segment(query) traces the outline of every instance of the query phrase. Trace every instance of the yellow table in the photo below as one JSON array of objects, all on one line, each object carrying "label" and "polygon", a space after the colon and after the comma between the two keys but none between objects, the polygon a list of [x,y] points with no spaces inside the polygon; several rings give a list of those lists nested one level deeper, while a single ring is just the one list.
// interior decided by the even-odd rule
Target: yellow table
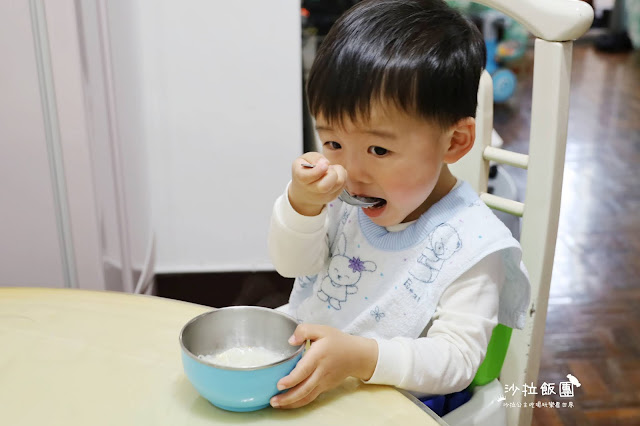
[{"label": "yellow table", "polygon": [[228,424],[293,425],[431,425],[444,424],[429,409],[422,408],[394,388],[362,384],[350,378],[340,387],[319,397],[317,401],[303,408],[289,411],[269,408],[251,413],[232,413],[216,408],[198,394],[183,374],[178,338],[182,326],[191,318],[212,308],[157,297],[105,292],[51,289],[0,288],[0,424],[13,426],[56,425],[210,425]]}]

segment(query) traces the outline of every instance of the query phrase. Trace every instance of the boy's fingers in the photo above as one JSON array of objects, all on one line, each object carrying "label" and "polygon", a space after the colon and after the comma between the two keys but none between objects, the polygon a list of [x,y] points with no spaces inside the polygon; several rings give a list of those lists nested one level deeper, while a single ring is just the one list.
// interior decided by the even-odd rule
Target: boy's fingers
[{"label": "boy's fingers", "polygon": [[288,389],[292,388],[311,376],[315,369],[315,360],[307,356],[305,356],[297,363],[296,367],[292,370],[290,374],[281,379],[280,380],[277,385],[278,389],[281,390]]},{"label": "boy's fingers", "polygon": [[318,152],[311,151],[305,153],[298,158],[305,160],[304,161],[311,164],[315,164],[322,159],[326,160],[326,158],[323,154]]},{"label": "boy's fingers", "polygon": [[345,169],[338,165],[331,165],[325,175],[315,183],[317,193],[330,195],[334,198],[338,196],[340,192],[346,185],[347,173]]},{"label": "boy's fingers", "polygon": [[293,409],[301,407],[306,405],[312,402],[319,396],[321,392],[318,386],[312,390],[313,391],[303,398],[296,401],[288,405],[279,407],[283,409]]},{"label": "boy's fingers", "polygon": [[347,177],[348,175],[346,169],[345,169],[340,165],[334,165],[330,167],[335,170],[337,177],[337,179],[333,188],[333,191],[341,191],[346,185]]},{"label": "boy's fingers", "polygon": [[308,340],[314,341],[319,339],[325,336],[326,332],[327,326],[312,324],[301,324],[296,327],[293,335],[290,337],[289,342],[292,345],[296,346],[301,344]]},{"label": "boy's fingers", "polygon": [[[293,408],[304,405],[316,398],[320,391],[317,389],[319,380],[321,375],[316,371],[294,388],[271,399],[271,404],[283,408]],[[312,400],[307,400],[310,396]],[[318,390],[317,394],[313,394]]]},{"label": "boy's fingers", "polygon": [[335,185],[338,179],[337,173],[333,167],[329,167],[325,174],[316,182],[315,187],[316,191],[321,194],[326,194],[331,192]]},{"label": "boy's fingers", "polygon": [[[293,168],[293,175],[301,182],[305,184],[309,184],[317,181],[321,179],[326,173],[329,168],[328,161],[322,159],[315,163],[308,161],[301,157],[297,159],[294,163]],[[315,166],[313,168],[309,168],[302,165],[304,163],[308,164],[312,164]]]},{"label": "boy's fingers", "polygon": [[[313,168],[319,168],[324,169],[328,168],[329,164],[328,159],[321,154],[316,152],[308,152],[299,157],[295,161],[296,165],[295,166],[304,168],[309,169],[308,165],[315,166]],[[307,165],[307,167],[301,165],[303,164]]]}]

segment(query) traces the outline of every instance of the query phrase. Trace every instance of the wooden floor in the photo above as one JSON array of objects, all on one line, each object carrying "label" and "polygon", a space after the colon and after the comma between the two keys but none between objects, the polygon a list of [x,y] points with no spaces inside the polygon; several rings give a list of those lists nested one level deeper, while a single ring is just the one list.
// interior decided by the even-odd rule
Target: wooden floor
[{"label": "wooden floor", "polygon": [[[560,223],[550,297],[546,334],[538,386],[545,382],[558,384],[572,373],[581,383],[573,398],[541,398],[540,401],[574,402],[574,408],[534,408],[534,426],[640,424],[640,53],[611,55],[598,53],[587,42],[574,48],[569,128]],[[256,274],[237,273],[221,274],[188,274],[162,275],[157,278],[157,291],[159,295],[217,307],[238,304],[252,304],[274,307],[286,302],[293,281],[279,276],[274,271]],[[505,141],[505,148],[525,153],[528,146],[531,96],[531,66],[525,61],[519,72],[518,92],[508,104],[495,107],[495,127]],[[526,177],[520,169],[508,169],[522,188]]]},{"label": "wooden floor", "polygon": [[[571,373],[581,382],[573,398],[539,397],[541,402],[574,402],[574,408],[534,408],[534,426],[568,425],[640,425],[640,52],[624,54],[606,54],[597,52],[588,42],[574,45],[569,125],[561,211],[538,388],[544,382],[559,384]],[[526,65],[520,68],[518,93],[507,105],[496,107],[495,128],[505,141],[505,148],[526,153],[529,133],[531,94],[531,67]],[[522,187],[525,177],[519,170],[508,169]]]}]

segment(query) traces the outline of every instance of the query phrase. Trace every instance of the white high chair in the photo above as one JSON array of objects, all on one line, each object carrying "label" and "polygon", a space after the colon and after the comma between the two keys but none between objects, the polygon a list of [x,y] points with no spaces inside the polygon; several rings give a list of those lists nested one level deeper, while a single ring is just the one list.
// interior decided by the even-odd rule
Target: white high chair
[{"label": "white high chair", "polygon": [[[521,392],[505,395],[504,385],[515,385],[522,390],[523,384],[538,386],[537,382],[545,325],[551,276],[557,233],[568,121],[569,93],[573,41],[588,31],[593,19],[593,10],[587,3],[577,0],[475,0],[517,20],[536,37],[535,43],[529,155],[515,153],[490,146],[493,123],[493,87],[490,75],[484,71],[479,88],[475,145],[470,153],[451,168],[454,174],[470,183],[489,207],[522,217],[521,243],[524,262],[529,272],[532,292],[528,320],[524,330],[513,330],[509,346],[499,379],[474,389],[473,397],[469,402],[443,417],[450,426],[467,425],[480,425],[495,426],[503,424],[523,426],[531,424],[533,409],[529,404],[534,402],[535,395],[525,395]],[[526,195],[524,204],[486,193],[490,161],[527,169]],[[508,399],[504,402],[527,403],[527,408],[505,408],[500,398],[504,395]]]}]

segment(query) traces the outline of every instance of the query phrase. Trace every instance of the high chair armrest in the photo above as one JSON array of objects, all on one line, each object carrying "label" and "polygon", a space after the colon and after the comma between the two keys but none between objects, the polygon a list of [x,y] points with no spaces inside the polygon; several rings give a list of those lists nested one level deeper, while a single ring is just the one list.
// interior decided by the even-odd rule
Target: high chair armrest
[{"label": "high chair armrest", "polygon": [[592,7],[584,1],[578,0],[474,0],[474,1],[499,11],[511,17],[520,23],[536,37],[549,41],[564,41],[575,40],[584,34],[590,27],[593,21],[594,15]]}]

